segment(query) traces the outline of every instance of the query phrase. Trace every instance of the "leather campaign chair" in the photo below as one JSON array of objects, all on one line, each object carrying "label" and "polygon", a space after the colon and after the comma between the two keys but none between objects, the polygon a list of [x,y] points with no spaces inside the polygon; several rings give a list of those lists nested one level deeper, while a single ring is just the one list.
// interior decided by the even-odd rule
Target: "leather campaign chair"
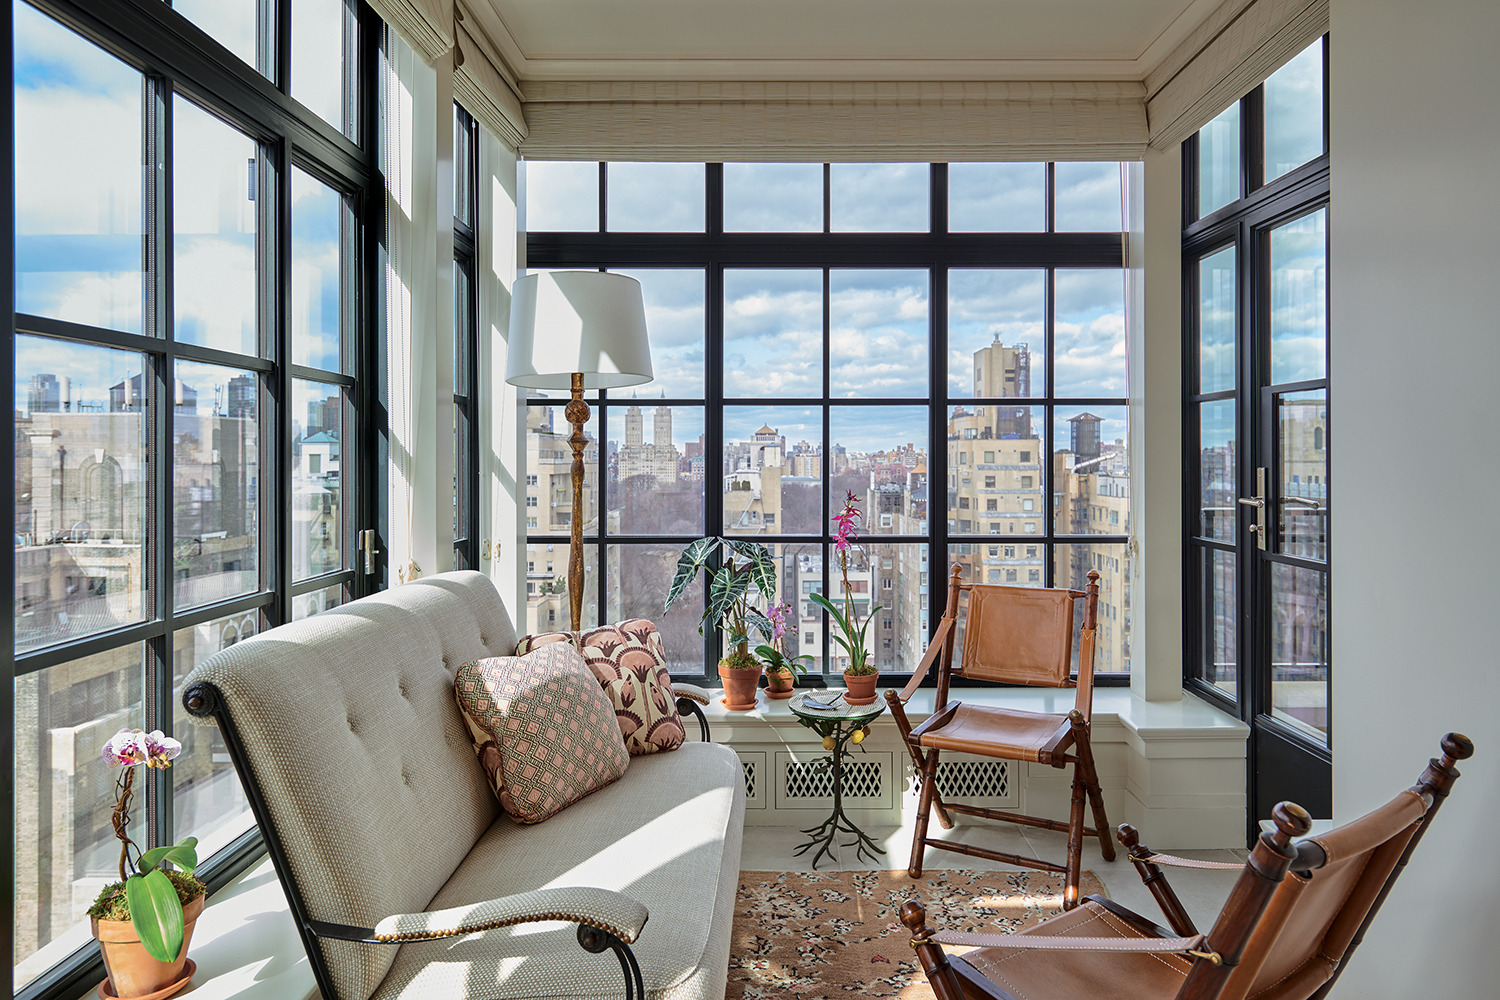
[{"label": "leather campaign chair", "polygon": [[[1473,745],[1465,736],[1451,733],[1442,739],[1442,757],[1431,760],[1416,785],[1367,815],[1321,836],[1297,840],[1310,830],[1312,820],[1302,808],[1284,801],[1273,812],[1275,830],[1261,834],[1244,866],[1190,860],[1155,854],[1137,843],[1129,826],[1120,827],[1121,842],[1132,845],[1131,857],[1172,927],[1161,927],[1106,898],[1093,895],[1079,907],[1012,935],[933,932],[921,905],[911,900],[902,907],[902,920],[913,933],[912,944],[938,1000],[1077,1000],[1084,997],[1126,1000],[1322,1000],[1330,991],[1459,775],[1454,764],[1472,755]],[[1181,867],[1239,869],[1241,874],[1211,930],[1199,934],[1158,867],[1163,864]],[[976,947],[962,956],[946,956],[944,945]]]},{"label": "leather campaign chair", "polygon": [[[946,609],[934,639],[905,689],[885,693],[893,717],[922,779],[909,874],[920,878],[926,848],[940,849],[1065,875],[1064,907],[1071,910],[1076,904],[1084,838],[1098,836],[1104,860],[1114,860],[1115,853],[1091,748],[1090,731],[1099,573],[1090,570],[1085,591],[960,584],[961,566],[952,566]],[[1070,816],[1067,822],[942,801],[935,785],[942,750],[1073,769]],[[928,837],[929,817],[935,809],[942,829],[950,829],[952,813],[1068,832],[1068,852],[1064,864]],[[1065,716],[1004,708],[993,708],[948,701],[953,676],[1014,684],[1075,689],[1075,708]],[[913,729],[903,708],[935,663],[938,671],[935,708],[931,717]],[[961,658],[956,665],[953,660],[959,603],[962,593],[969,595]],[[1076,681],[1072,676],[1074,602],[1084,600]],[[1095,827],[1084,826],[1084,800],[1091,805]]]}]

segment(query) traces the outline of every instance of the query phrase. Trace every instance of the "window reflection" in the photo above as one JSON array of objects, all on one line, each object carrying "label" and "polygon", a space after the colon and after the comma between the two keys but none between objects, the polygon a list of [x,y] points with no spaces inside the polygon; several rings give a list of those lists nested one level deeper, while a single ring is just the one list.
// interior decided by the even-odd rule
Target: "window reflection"
[{"label": "window reflection", "polygon": [[342,340],[349,263],[352,258],[352,226],[348,206],[337,192],[299,169],[292,168],[292,361],[297,364],[338,372],[345,361]]},{"label": "window reflection", "polygon": [[1277,384],[1322,378],[1326,374],[1327,294],[1326,208],[1272,230],[1270,237],[1271,271],[1271,381]]},{"label": "window reflection", "polygon": [[1235,102],[1199,131],[1198,138],[1199,216],[1203,217],[1239,198],[1241,185],[1240,142],[1241,131],[1239,102]]},{"label": "window reflection", "polygon": [[143,360],[139,354],[21,335],[16,337],[17,369],[15,556],[15,643],[17,652],[133,623],[144,616],[144,540],[147,486]]},{"label": "window reflection", "polygon": [[254,356],[257,352],[256,214],[258,147],[249,138],[179,96],[174,98],[174,316],[176,340]]},{"label": "window reflection", "polygon": [[243,61],[270,79],[273,75],[273,32],[258,30],[261,12],[267,5],[265,0],[172,0],[173,9],[187,17]]},{"label": "window reflection", "polygon": [[[119,845],[111,829],[116,774],[99,757],[104,742],[122,728],[143,728],[143,646],[132,644],[20,676],[15,679],[15,730],[13,748],[16,865],[13,892],[15,944],[15,985],[31,981],[91,939],[87,909],[105,885],[118,880]],[[145,843],[145,811],[138,793],[130,831],[133,841]]]},{"label": "window reflection", "polygon": [[175,606],[179,609],[213,602],[253,591],[260,585],[257,559],[260,474],[259,455],[259,385],[255,373],[180,361],[175,365],[176,402],[173,425],[173,570]]},{"label": "window reflection", "polygon": [[1231,390],[1235,387],[1236,301],[1236,248],[1232,246],[1199,261],[1199,392],[1206,393]]},{"label": "window reflection", "polygon": [[293,0],[291,7],[291,95],[343,134],[357,141],[356,116],[357,105],[352,88],[357,28],[354,3],[349,0]]},{"label": "window reflection", "polygon": [[337,386],[294,379],[293,387],[294,439],[292,462],[293,499],[292,558],[293,578],[299,580],[341,569],[344,536],[342,443],[344,423],[342,390]]},{"label": "window reflection", "polygon": [[1322,154],[1324,150],[1323,119],[1323,42],[1319,39],[1269,77],[1264,84],[1265,120],[1264,181],[1269,182]]},{"label": "window reflection", "polygon": [[13,4],[15,39],[14,97],[15,105],[16,310],[20,312],[137,334],[143,332],[142,237],[144,230],[142,183],[142,75],[19,0]]}]

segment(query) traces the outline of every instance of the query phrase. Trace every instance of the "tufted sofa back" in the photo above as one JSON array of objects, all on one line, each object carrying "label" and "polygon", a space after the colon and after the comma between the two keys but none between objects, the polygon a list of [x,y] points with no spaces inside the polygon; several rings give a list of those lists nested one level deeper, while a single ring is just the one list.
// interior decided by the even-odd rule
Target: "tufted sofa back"
[{"label": "tufted sofa back", "polygon": [[[288,872],[312,919],[370,927],[389,914],[423,911],[500,812],[476,759],[453,697],[454,670],[469,659],[514,653],[516,633],[491,581],[479,572],[457,572],[426,578],[270,631],[216,654],[190,673],[184,691],[203,681],[216,687],[244,746],[245,755],[287,856]],[[340,1000],[366,1000],[386,974],[397,949],[321,939],[319,944]]]}]

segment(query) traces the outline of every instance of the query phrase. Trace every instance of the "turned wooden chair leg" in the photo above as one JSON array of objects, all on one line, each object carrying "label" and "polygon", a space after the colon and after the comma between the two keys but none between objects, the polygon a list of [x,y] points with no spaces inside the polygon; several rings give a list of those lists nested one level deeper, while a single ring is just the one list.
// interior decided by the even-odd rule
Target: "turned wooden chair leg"
[{"label": "turned wooden chair leg", "polygon": [[1066,912],[1076,907],[1078,903],[1082,851],[1086,792],[1081,769],[1075,765],[1072,786],[1063,908]]},{"label": "turned wooden chair leg", "polygon": [[[912,760],[917,774],[925,775],[925,757],[920,748],[909,741],[911,729],[898,695],[893,691],[886,691],[886,699],[890,707],[892,717],[897,726],[898,732]],[[953,828],[952,821],[939,794],[934,791],[933,802],[938,821],[942,829],[949,830]]]},{"label": "turned wooden chair leg", "polygon": [[909,873],[912,878],[920,878],[922,874],[924,855],[929,822],[929,815],[933,800],[936,796],[935,784],[939,753],[936,749],[928,749],[926,756],[913,841]]}]

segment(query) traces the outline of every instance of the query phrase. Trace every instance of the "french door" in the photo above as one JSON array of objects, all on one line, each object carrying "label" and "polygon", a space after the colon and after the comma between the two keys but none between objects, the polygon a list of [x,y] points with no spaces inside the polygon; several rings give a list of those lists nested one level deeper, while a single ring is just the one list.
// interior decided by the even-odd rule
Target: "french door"
[{"label": "french door", "polygon": [[1248,818],[1252,829],[1279,800],[1295,800],[1317,817],[1331,816],[1329,570],[1331,424],[1327,357],[1327,256],[1329,217],[1326,165],[1242,212],[1189,232],[1185,247],[1188,412],[1186,416],[1188,467],[1197,473],[1187,478],[1187,685],[1232,710],[1251,726]]}]

